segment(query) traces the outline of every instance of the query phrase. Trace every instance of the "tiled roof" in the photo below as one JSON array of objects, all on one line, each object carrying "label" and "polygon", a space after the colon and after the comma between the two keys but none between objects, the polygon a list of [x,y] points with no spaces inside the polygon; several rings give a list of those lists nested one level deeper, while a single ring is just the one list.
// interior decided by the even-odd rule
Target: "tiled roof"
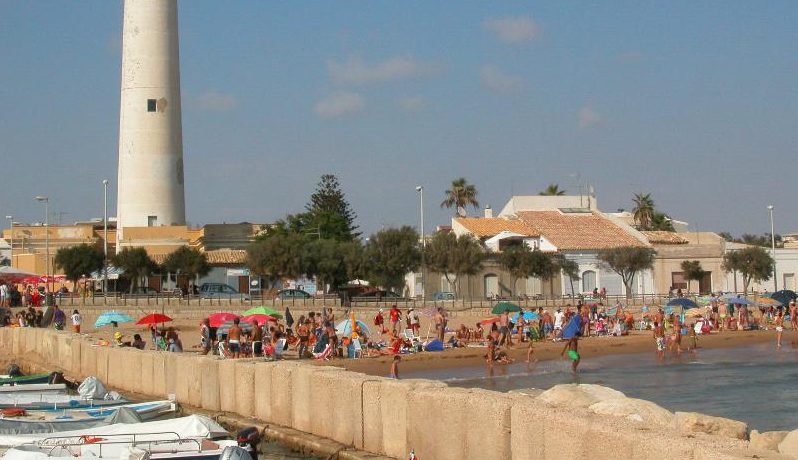
[{"label": "tiled roof", "polygon": [[458,218],[454,220],[460,224],[476,237],[481,238],[495,236],[503,231],[507,231],[525,236],[534,237],[540,234],[531,228],[522,221],[518,219],[492,218]]},{"label": "tiled roof", "polygon": [[599,213],[589,213],[565,214],[558,211],[527,211],[518,213],[518,217],[531,228],[537,231],[560,250],[595,250],[622,247],[645,247],[646,245],[628,231]]},{"label": "tiled roof", "polygon": [[671,245],[688,244],[688,240],[678,235],[678,233],[665,231],[640,231],[647,238],[650,243],[655,244]]},{"label": "tiled roof", "polygon": [[[247,254],[246,250],[215,250],[204,252],[210,265],[242,265],[246,263]],[[150,258],[156,263],[161,265],[169,254],[151,254]]]}]

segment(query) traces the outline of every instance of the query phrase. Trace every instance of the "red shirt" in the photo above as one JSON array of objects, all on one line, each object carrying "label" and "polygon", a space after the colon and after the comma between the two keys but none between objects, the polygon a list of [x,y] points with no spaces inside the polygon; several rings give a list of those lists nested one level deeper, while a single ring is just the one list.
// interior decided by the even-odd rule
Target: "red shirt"
[{"label": "red shirt", "polygon": [[390,317],[392,322],[400,321],[399,320],[399,314],[400,314],[399,310],[392,309],[389,313],[390,313]]}]

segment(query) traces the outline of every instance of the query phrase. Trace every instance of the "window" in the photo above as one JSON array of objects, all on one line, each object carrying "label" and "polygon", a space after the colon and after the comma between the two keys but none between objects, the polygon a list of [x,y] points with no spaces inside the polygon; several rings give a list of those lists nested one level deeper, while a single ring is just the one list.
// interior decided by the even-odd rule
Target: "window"
[{"label": "window", "polygon": [[672,289],[681,289],[686,290],[688,286],[687,281],[684,277],[684,272],[672,272]]},{"label": "window", "polygon": [[484,276],[484,290],[486,298],[494,298],[500,294],[499,289],[499,280],[497,275],[493,274],[489,274]]},{"label": "window", "polygon": [[147,99],[147,111],[150,112],[156,112],[157,106],[157,104],[156,99]]},{"label": "window", "polygon": [[148,227],[152,227],[157,226],[157,216],[148,216]]},{"label": "window", "polygon": [[591,292],[597,287],[596,276],[596,272],[592,270],[588,270],[583,272],[581,276],[582,280],[582,292]]}]

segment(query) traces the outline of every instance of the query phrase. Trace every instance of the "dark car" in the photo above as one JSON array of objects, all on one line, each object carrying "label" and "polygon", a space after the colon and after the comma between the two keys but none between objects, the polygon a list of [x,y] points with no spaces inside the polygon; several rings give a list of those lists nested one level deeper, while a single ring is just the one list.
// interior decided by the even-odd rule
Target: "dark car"
[{"label": "dark car", "polygon": [[383,290],[372,290],[353,296],[352,299],[354,301],[370,301],[391,300],[395,301],[400,300],[406,300],[399,295],[391,291]]},{"label": "dark car", "polygon": [[247,294],[240,293],[231,286],[223,283],[203,283],[199,290],[199,296],[204,299],[238,299],[249,300],[250,296]]},{"label": "dark car", "polygon": [[276,295],[275,300],[282,300],[305,299],[313,297],[308,292],[298,289],[280,289]]}]

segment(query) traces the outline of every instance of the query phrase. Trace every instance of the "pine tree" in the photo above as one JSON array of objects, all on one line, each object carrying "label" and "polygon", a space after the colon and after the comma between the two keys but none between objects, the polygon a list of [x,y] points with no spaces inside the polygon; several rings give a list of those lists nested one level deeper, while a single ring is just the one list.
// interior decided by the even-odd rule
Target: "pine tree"
[{"label": "pine tree", "polygon": [[331,238],[342,241],[350,241],[361,235],[357,231],[358,227],[354,222],[357,216],[346,199],[336,176],[331,174],[324,174],[321,178],[315,191],[311,196],[306,208],[307,221],[311,222],[316,225],[316,231],[321,233],[321,238]]}]

